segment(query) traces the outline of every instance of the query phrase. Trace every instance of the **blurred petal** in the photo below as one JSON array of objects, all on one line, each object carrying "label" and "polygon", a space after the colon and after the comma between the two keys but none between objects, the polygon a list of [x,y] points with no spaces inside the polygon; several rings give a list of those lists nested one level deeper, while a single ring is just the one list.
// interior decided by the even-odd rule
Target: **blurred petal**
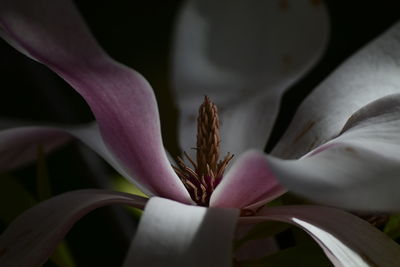
[{"label": "blurred petal", "polygon": [[135,178],[129,175],[125,167],[119,163],[112,153],[105,145],[99,131],[97,123],[91,123],[86,125],[74,126],[56,126],[52,125],[42,126],[30,126],[31,123],[14,120],[13,121],[1,119],[0,122],[0,171],[4,171],[12,169],[37,159],[38,148],[42,147],[47,153],[62,145],[73,136],[81,141],[97,153],[112,166],[122,175],[138,186],[149,195],[151,193],[144,186],[137,182]]},{"label": "blurred petal", "polygon": [[223,267],[232,265],[232,245],[237,218],[239,214],[238,210],[230,209],[208,208],[184,205],[180,203],[165,199],[155,197],[150,199],[146,207],[140,222],[137,233],[129,250],[124,266],[163,266],[167,267],[184,266],[202,267],[207,266]]},{"label": "blurred petal", "polygon": [[164,150],[161,138],[160,127],[157,105],[152,89],[146,80],[138,73],[114,61],[105,54],[103,50],[99,47],[70,0],[39,0],[34,2],[25,0],[2,0],[0,4],[0,24],[3,29],[2,35],[7,36],[7,40],[12,40],[11,44],[17,44],[16,48],[25,51],[31,57],[45,64],[63,78],[77,91],[83,96],[91,108],[98,122],[104,142],[122,163],[130,175],[134,176],[154,194],[167,197],[184,202],[191,203],[190,197],[183,185],[171,167]]},{"label": "blurred petal", "polygon": [[[67,142],[70,137],[60,130],[50,127],[29,126],[6,129],[4,120],[0,120],[0,171],[3,172],[23,165],[37,158],[38,150],[41,146],[44,152],[49,152]],[[8,121],[6,125],[9,125]]]},{"label": "blurred petal", "polygon": [[344,63],[330,76],[314,90],[310,96],[303,102],[285,134],[273,151],[273,155],[282,158],[298,158],[315,148],[337,136],[350,116],[359,109],[372,101],[391,94],[400,93],[400,68],[398,63],[400,59],[400,23],[397,23],[389,30],[367,45]]},{"label": "blurred petal", "polygon": [[251,208],[256,208],[278,197],[284,193],[285,189],[280,186],[279,182],[271,171],[266,163],[265,158],[259,156],[260,152],[254,151],[249,151],[244,154],[236,161],[223,178],[221,182],[212,194],[210,201],[210,206],[214,207]]},{"label": "blurred petal", "polygon": [[6,230],[0,237],[0,266],[41,266],[53,252],[57,245],[64,237],[72,226],[81,218],[93,210],[100,207],[113,204],[123,204],[132,206],[138,208],[144,208],[147,199],[140,197],[123,193],[104,190],[89,189],[70,192],[60,195],[41,203],[25,212],[12,222]]},{"label": "blurred petal", "polygon": [[283,206],[279,207],[269,207],[263,208],[255,217],[243,217],[239,219],[241,223],[258,223],[268,220],[272,220],[286,222],[298,226],[307,232],[323,249],[325,253],[335,266],[384,266],[386,267],[397,266],[400,261],[400,246],[381,232],[361,219],[343,211],[331,208],[315,206]]},{"label": "blurred petal", "polygon": [[180,135],[182,149],[187,150],[195,144],[195,128],[197,107],[201,104],[204,95],[208,95],[221,109],[221,128],[223,152],[229,151],[238,154],[250,148],[263,149],[278,111],[280,98],[283,92],[314,65],[321,55],[326,45],[328,37],[328,16],[323,4],[312,1],[234,1],[190,0],[184,5],[177,22],[174,55],[173,83],[181,112]]},{"label": "blurred petal", "polygon": [[385,97],[367,105],[355,113],[346,124],[341,135],[324,145],[318,148],[299,160],[282,160],[269,158],[269,163],[271,170],[284,185],[294,192],[316,201],[345,208],[370,211],[400,211],[400,181],[399,177],[400,169],[400,94]]}]

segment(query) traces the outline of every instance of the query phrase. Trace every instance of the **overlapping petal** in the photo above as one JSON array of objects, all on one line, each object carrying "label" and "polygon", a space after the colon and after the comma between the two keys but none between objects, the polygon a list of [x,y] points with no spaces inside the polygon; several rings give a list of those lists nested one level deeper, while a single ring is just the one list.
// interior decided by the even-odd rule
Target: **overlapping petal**
[{"label": "overlapping petal", "polygon": [[280,196],[286,191],[281,185],[269,168],[263,157],[259,157],[259,152],[251,150],[241,156],[229,170],[213,193],[210,200],[210,206],[215,207],[227,207],[253,209],[270,201]]},{"label": "overlapping petal", "polygon": [[43,151],[48,152],[64,144],[70,138],[62,131],[49,127],[42,127],[32,126],[30,127],[23,127],[0,130],[0,171],[6,171],[18,167],[31,161],[37,158],[39,149],[43,149]]},{"label": "overlapping petal", "polygon": [[310,1],[235,1],[190,0],[184,5],[178,19],[173,58],[173,83],[181,113],[180,132],[181,148],[187,150],[195,144],[195,136],[197,108],[201,102],[204,95],[208,95],[220,108],[221,121],[222,147],[224,152],[228,151],[238,154],[250,148],[263,149],[278,111],[280,98],[284,90],[310,69],[320,57],[326,45],[328,36],[328,17],[324,5],[318,2]]},{"label": "overlapping petal", "polygon": [[75,222],[93,210],[100,207],[113,204],[120,204],[129,205],[138,208],[144,208],[147,199],[137,196],[105,190],[90,189],[75,191],[63,194],[41,203],[22,214],[16,219],[12,223],[0,237],[0,266],[41,266],[47,259]]},{"label": "overlapping petal", "polygon": [[299,108],[284,136],[273,150],[272,154],[281,158],[298,158],[335,137],[340,133],[346,122],[354,112],[371,102],[391,94],[400,93],[400,78],[398,74],[400,70],[399,64],[400,58],[400,23],[397,23],[390,29],[374,40],[352,56],[340,66],[308,96]]},{"label": "overlapping petal", "polygon": [[298,160],[285,161],[270,157],[268,160],[271,170],[282,183],[295,192],[319,202],[351,209],[375,211],[393,211],[398,212],[400,208],[400,196],[398,192],[400,185],[400,138],[399,134],[400,126],[400,94],[387,96],[371,103],[355,113],[346,124],[341,135]]},{"label": "overlapping petal", "polygon": [[2,28],[2,33],[11,44],[16,44],[16,48],[49,67],[63,78],[78,92],[84,97],[92,110],[98,122],[104,142],[122,163],[128,172],[150,191],[158,195],[190,203],[189,195],[171,167],[164,150],[162,144],[157,106],[153,91],[147,81],[138,73],[112,60],[97,44],[71,2],[67,0],[41,0],[33,2],[18,0],[1,0],[0,5],[0,24]]},{"label": "overlapping petal", "polygon": [[268,220],[273,220],[285,222],[296,225],[306,231],[323,249],[325,253],[336,266],[397,266],[400,261],[400,247],[395,242],[378,230],[373,227],[363,220],[348,213],[332,208],[316,206],[283,206],[281,207],[270,207],[261,209],[256,216],[240,218],[240,223],[256,223]]},{"label": "overlapping petal", "polygon": [[399,71],[400,49],[400,22],[388,31],[365,47],[342,65],[307,98],[298,111],[287,131],[272,153],[276,157],[293,159],[298,158],[314,149],[309,155],[298,161],[286,161],[270,158],[269,163],[278,178],[288,189],[320,202],[353,209],[398,211],[400,201],[396,189],[400,181],[397,176],[399,159],[397,150],[400,139],[397,134],[400,130],[398,106],[398,96],[400,85]]},{"label": "overlapping petal", "polygon": [[161,198],[153,197],[146,206],[145,210],[140,222],[137,233],[133,241],[126,259],[124,266],[164,266],[168,267],[183,266],[191,266],[195,267],[212,266],[218,267],[231,266],[232,256],[232,244],[237,218],[239,214],[239,210],[232,209],[210,208],[189,206],[173,201]]},{"label": "overlapping petal", "polygon": [[32,123],[13,120],[8,120],[2,119],[0,122],[0,150],[1,154],[0,159],[0,171],[6,171],[23,165],[37,159],[39,149],[43,149],[45,152],[49,152],[59,147],[64,144],[73,137],[79,140],[89,147],[94,151],[119,172],[123,176],[128,179],[140,188],[144,192],[148,195],[153,195],[150,191],[129,174],[129,170],[119,162],[105,144],[96,123],[92,123],[83,125],[68,126],[52,125],[50,124],[42,126],[37,125],[33,126]]}]

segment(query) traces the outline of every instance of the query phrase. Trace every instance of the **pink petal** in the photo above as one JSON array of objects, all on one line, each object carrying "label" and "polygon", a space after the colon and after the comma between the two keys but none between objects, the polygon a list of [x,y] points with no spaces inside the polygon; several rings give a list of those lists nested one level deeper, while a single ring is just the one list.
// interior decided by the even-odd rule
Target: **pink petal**
[{"label": "pink petal", "polygon": [[234,209],[229,209],[209,208],[185,205],[177,202],[165,199],[154,197],[149,200],[142,217],[136,234],[129,250],[124,266],[163,266],[167,267],[180,266],[202,267],[206,266],[219,267],[227,267],[231,266],[232,258],[232,246],[235,228],[239,211]]},{"label": "pink petal", "polygon": [[251,149],[240,157],[229,170],[223,178],[221,182],[213,193],[210,200],[210,206],[217,207],[225,207],[244,208],[253,209],[265,203],[278,197],[284,193],[285,189],[280,186],[279,182],[271,171],[264,158],[263,153]]},{"label": "pink petal", "polygon": [[78,92],[83,96],[91,108],[99,124],[104,141],[116,157],[137,180],[155,194],[184,202],[191,203],[189,195],[171,167],[164,150],[161,138],[160,125],[156,101],[152,89],[146,80],[138,73],[114,61],[98,46],[71,2],[67,0],[40,0],[36,1],[12,0],[3,0],[0,4],[0,23],[3,29],[2,33],[16,48],[43,63],[62,77]]},{"label": "pink petal", "polygon": [[282,158],[298,158],[335,137],[340,133],[346,122],[354,112],[371,102],[388,95],[400,92],[399,62],[400,58],[400,41],[398,37],[400,33],[400,23],[397,23],[390,29],[364,47],[347,60],[311,93],[299,108],[287,131],[274,150],[273,155]]},{"label": "pink petal", "polygon": [[280,98],[285,90],[307,72],[320,58],[326,46],[329,33],[329,18],[323,3],[316,4],[311,1],[269,1],[191,0],[185,2],[178,18],[173,58],[173,83],[181,113],[180,132],[181,147],[189,152],[195,143],[196,114],[203,97],[207,94],[220,107],[221,115],[222,151],[239,154],[251,148],[260,149],[264,148],[278,111]]},{"label": "pink petal", "polygon": [[258,223],[268,220],[272,220],[286,222],[298,226],[307,232],[323,249],[325,253],[335,266],[397,266],[400,261],[400,246],[384,234],[361,219],[350,214],[336,209],[316,206],[280,206],[282,207],[264,208],[254,217],[242,217],[239,219],[241,223]]},{"label": "pink petal", "polygon": [[100,207],[113,204],[120,204],[129,205],[138,208],[144,208],[147,199],[137,196],[113,191],[89,189],[70,192],[60,195],[41,203],[25,212],[14,220],[6,230],[0,237],[0,266],[41,266],[53,252],[59,242],[62,240],[69,230],[79,219],[93,210]]}]

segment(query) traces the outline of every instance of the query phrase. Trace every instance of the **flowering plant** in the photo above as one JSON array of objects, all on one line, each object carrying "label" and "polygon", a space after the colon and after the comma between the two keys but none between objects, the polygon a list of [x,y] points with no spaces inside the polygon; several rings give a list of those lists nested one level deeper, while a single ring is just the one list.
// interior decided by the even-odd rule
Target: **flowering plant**
[{"label": "flowering plant", "polygon": [[[207,97],[200,110],[196,161],[189,155],[194,167],[190,168],[181,160],[174,171],[163,147],[156,101],[150,85],[140,74],[110,58],[96,43],[71,2],[67,0],[47,1],[1,0],[0,5],[0,21],[2,37],[21,53],[45,65],[59,75],[85,99],[96,117],[96,123],[83,127],[45,127],[33,126],[8,129],[0,133],[4,141],[0,149],[17,154],[30,143],[41,143],[47,151],[62,143],[70,136],[80,139],[151,197],[147,198],[104,190],[85,190],[66,193],[39,204],[18,217],[0,237],[0,263],[5,266],[36,266],[44,263],[56,245],[78,219],[97,207],[118,203],[146,209],[124,265],[183,266],[229,266],[231,262],[231,243],[236,225],[272,220],[287,222],[302,228],[314,238],[335,265],[371,265],[395,266],[400,256],[398,245],[364,221],[346,212],[322,206],[286,206],[270,208],[262,205],[289,190],[318,202],[344,208],[368,211],[397,211],[399,199],[393,188],[397,185],[398,159],[399,98],[395,73],[398,69],[394,59],[398,58],[398,24],[350,59],[317,88],[303,103],[286,133],[269,156],[262,152],[278,108],[278,102],[285,88],[307,71],[319,57],[326,43],[327,15],[322,4],[299,4],[281,26],[297,25],[313,46],[306,46],[299,41],[293,53],[299,58],[271,56],[271,61],[234,65],[238,62],[246,63],[247,57],[232,60],[229,48],[224,54],[220,46],[232,37],[229,31],[218,32],[223,39],[209,45],[218,52],[216,62],[208,61],[210,52],[203,46],[213,29],[207,30],[206,26],[231,25],[229,12],[219,21],[220,8],[230,6],[232,15],[243,9],[259,25],[255,11],[268,9],[269,5],[252,7],[245,3],[226,5],[205,1],[189,1],[181,14],[176,41],[174,82],[182,114],[181,135],[185,149],[193,145],[193,111],[203,94],[210,96],[222,109],[219,127],[216,107]],[[33,149],[26,151],[18,161],[1,162],[3,169],[32,159]],[[220,142],[224,153],[228,150],[236,154],[232,161],[231,155],[218,163]],[[281,42],[271,44],[277,54],[286,50]],[[288,69],[274,69],[266,75],[270,67],[280,63]],[[272,12],[269,21],[279,22],[282,17]],[[304,25],[298,22],[299,16],[305,20]],[[226,70],[220,62],[230,65]],[[240,50],[247,44],[238,43]],[[281,40],[290,43],[287,36]],[[378,184],[377,177],[385,179]]]}]

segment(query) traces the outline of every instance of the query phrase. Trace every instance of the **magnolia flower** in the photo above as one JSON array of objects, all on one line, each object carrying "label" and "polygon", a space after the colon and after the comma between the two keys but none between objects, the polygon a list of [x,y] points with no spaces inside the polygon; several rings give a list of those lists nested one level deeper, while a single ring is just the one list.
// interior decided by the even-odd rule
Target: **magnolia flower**
[{"label": "magnolia flower", "polygon": [[[50,68],[82,95],[95,115],[97,123],[86,127],[41,127],[37,126],[10,128],[0,132],[3,169],[30,160],[39,142],[48,150],[63,142],[68,135],[75,136],[97,152],[127,178],[132,180],[152,198],[148,199],[132,195],[104,190],[83,190],[66,193],[44,202],[20,215],[0,237],[0,266],[36,266],[44,263],[54,248],[76,221],[95,208],[112,204],[123,204],[146,209],[125,262],[125,266],[231,266],[231,244],[236,224],[256,223],[267,220],[283,221],[299,226],[314,238],[335,265],[360,265],[395,266],[400,260],[399,246],[363,220],[337,209],[318,206],[290,206],[267,208],[261,205],[285,192],[279,181],[291,190],[310,199],[341,207],[373,211],[398,211],[399,196],[393,193],[398,184],[398,142],[399,117],[396,71],[400,45],[396,37],[400,31],[399,24],[365,48],[344,64],[313,92],[300,108],[288,130],[269,157],[261,151],[276,113],[279,99],[284,89],[307,70],[319,57],[325,44],[327,19],[323,5],[317,1],[292,4],[295,8],[273,9],[270,3],[223,3],[212,1],[191,1],[184,8],[180,18],[175,55],[175,81],[178,99],[182,112],[181,136],[183,140],[191,139],[193,109],[197,108],[199,95],[207,94],[222,107],[221,144],[224,153],[227,149],[238,156],[213,190],[206,191],[209,201],[201,202],[194,192],[187,188],[172,168],[162,144],[156,100],[149,84],[140,74],[114,61],[99,47],[69,0],[39,0],[34,2],[21,0],[1,0],[0,5],[1,36],[20,52]],[[272,43],[276,51],[260,50],[272,59],[265,62],[263,57],[253,65],[241,65],[247,58],[238,56],[238,62],[231,57],[236,50],[225,49],[225,43],[238,45],[237,49],[253,52],[246,42],[236,40],[231,28],[261,39],[259,49]],[[290,26],[309,36],[299,38],[294,46]],[[238,20],[235,14],[242,14],[246,23],[231,27],[231,22]],[[274,43],[270,36],[290,32]],[[253,216],[240,216],[239,210],[251,211]],[[264,18],[262,10],[270,11],[270,17]],[[292,55],[281,54],[290,46]],[[277,30],[262,27],[277,25]],[[249,29],[262,29],[253,34]],[[262,28],[254,28],[253,21]],[[204,193],[200,185],[196,189]],[[222,7],[224,16],[219,16]],[[278,71],[276,66],[284,67]]]}]

